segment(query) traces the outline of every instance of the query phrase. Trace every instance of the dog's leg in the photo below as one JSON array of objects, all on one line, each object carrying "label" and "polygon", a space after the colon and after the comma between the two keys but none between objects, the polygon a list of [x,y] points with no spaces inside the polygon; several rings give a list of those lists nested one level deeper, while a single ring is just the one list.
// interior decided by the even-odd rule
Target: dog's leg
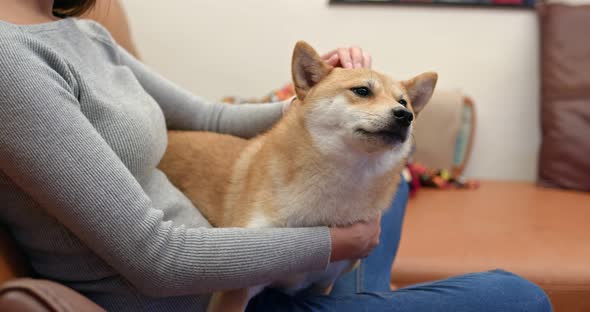
[{"label": "dog's leg", "polygon": [[248,288],[238,289],[222,292],[218,292],[214,293],[212,297],[208,306],[207,312],[244,312],[251,298],[252,298],[261,292],[268,285],[264,284]]},{"label": "dog's leg", "polygon": [[354,270],[357,269],[360,264],[360,262],[361,260],[357,260],[350,264],[352,265],[343,272],[346,273]]},{"label": "dog's leg", "polygon": [[[326,285],[320,285],[318,288],[318,293],[325,294],[323,295],[328,295],[330,294],[332,290],[334,285],[334,281],[333,281]],[[342,274],[347,273],[356,269],[360,264],[360,260],[355,260],[357,261],[352,262],[349,267],[344,270]]]},{"label": "dog's leg", "polygon": [[245,311],[247,305],[250,298],[248,288],[242,288],[244,289],[239,289],[222,292],[218,292],[214,293],[208,306],[207,312],[241,312]]},{"label": "dog's leg", "polygon": [[331,292],[333,288],[334,283],[333,282],[331,283],[320,292],[324,295],[329,295]]},{"label": "dog's leg", "polygon": [[334,282],[335,281],[331,280],[329,281],[325,281],[316,283],[311,286],[309,290],[311,294],[325,295],[329,295],[331,293],[333,286]]},{"label": "dog's leg", "polygon": [[[335,280],[336,279],[331,279],[315,283],[312,287],[312,293],[317,294],[329,295],[332,291]],[[357,261],[351,261],[348,266],[344,267],[340,273],[337,275],[340,276],[354,270],[360,265],[360,260],[355,260]]]}]

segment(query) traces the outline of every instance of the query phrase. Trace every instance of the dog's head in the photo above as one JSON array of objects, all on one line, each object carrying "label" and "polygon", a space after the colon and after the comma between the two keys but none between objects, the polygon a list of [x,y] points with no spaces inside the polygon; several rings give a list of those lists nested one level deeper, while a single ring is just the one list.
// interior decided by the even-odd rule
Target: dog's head
[{"label": "dog's head", "polygon": [[405,146],[405,150],[409,151],[411,133],[415,116],[421,111],[432,95],[437,79],[437,74],[430,72],[419,75],[409,80],[397,81],[370,69],[352,69],[334,68],[324,63],[314,49],[305,42],[298,42],[293,53],[292,72],[295,89],[306,126],[317,143],[325,145],[344,145],[364,153],[377,153],[393,149],[401,149]]}]

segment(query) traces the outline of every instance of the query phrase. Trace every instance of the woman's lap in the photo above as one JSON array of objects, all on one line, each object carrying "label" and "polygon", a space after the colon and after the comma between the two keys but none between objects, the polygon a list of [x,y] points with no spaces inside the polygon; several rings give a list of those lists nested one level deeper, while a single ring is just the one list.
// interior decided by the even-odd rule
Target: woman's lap
[{"label": "woman's lap", "polygon": [[415,285],[394,291],[390,291],[390,278],[391,266],[396,254],[401,232],[401,227],[409,192],[407,184],[402,183],[391,207],[383,216],[380,244],[361,264],[357,270],[348,273],[338,280],[329,296],[315,296],[303,295],[292,297],[275,290],[267,290],[251,300],[247,312],[286,311],[300,312],[305,311],[397,311],[401,312],[410,311],[416,312],[431,311],[551,311],[551,306],[544,292],[536,285],[514,274],[499,270],[464,275],[443,280]]}]

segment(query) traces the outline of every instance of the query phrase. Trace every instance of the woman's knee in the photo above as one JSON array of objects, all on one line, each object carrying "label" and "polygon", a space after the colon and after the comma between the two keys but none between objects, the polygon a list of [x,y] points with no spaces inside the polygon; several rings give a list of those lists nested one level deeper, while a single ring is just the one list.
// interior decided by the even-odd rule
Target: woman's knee
[{"label": "woman's knee", "polygon": [[[430,283],[419,284],[402,289],[405,293],[416,294],[413,296],[422,296],[422,301],[428,300],[437,302],[436,306],[439,310],[452,311],[475,311],[486,312],[497,311],[510,312],[514,311],[539,312],[547,312],[552,311],[551,303],[543,290],[531,282],[514,274],[501,270],[495,270],[486,272],[468,274]],[[412,309],[417,311],[420,309]]]},{"label": "woman's knee", "polygon": [[476,285],[481,296],[489,302],[499,300],[504,306],[509,308],[509,311],[522,311],[541,312],[552,311],[552,307],[549,299],[545,292],[540,287],[529,281],[515,274],[502,270],[495,270],[486,272],[473,274],[476,280],[472,285]]}]

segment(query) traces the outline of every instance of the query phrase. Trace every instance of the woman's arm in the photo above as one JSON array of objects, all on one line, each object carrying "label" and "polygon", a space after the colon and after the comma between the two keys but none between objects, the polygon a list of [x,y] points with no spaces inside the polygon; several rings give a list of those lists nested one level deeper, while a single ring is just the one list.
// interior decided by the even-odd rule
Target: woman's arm
[{"label": "woman's arm", "polygon": [[252,137],[270,128],[282,115],[282,109],[286,102],[278,102],[261,105],[257,104],[232,105],[213,103],[192,94],[159,75],[131,55],[121,47],[117,47],[120,57],[120,62],[131,69],[144,89],[153,97],[163,110],[166,120],[169,129],[184,130],[202,130],[226,133],[246,138]]},{"label": "woman's arm", "polygon": [[163,213],[153,207],[151,201],[133,176],[110,147],[80,111],[79,104],[66,81],[39,57],[14,48],[14,43],[0,39],[0,170],[50,214],[66,227],[98,255],[139,289],[148,295],[165,296],[206,293],[221,289],[236,288],[258,284],[297,272],[324,269],[329,262],[331,245],[329,228],[324,227],[288,229],[231,229],[189,228],[174,225],[163,220]]},{"label": "woman's arm", "polygon": [[[270,128],[282,115],[281,110],[284,103],[270,103],[270,105],[244,105],[240,107],[209,103],[204,99],[193,95],[177,86],[151,70],[136,59],[138,53],[133,44],[126,15],[119,1],[97,1],[96,6],[83,17],[96,20],[104,26],[124,49],[121,53],[121,62],[125,65],[129,66],[145,89],[158,102],[165,114],[168,128],[183,130],[204,130],[228,133],[247,138],[251,137]],[[114,39],[111,44],[116,45]]]}]

